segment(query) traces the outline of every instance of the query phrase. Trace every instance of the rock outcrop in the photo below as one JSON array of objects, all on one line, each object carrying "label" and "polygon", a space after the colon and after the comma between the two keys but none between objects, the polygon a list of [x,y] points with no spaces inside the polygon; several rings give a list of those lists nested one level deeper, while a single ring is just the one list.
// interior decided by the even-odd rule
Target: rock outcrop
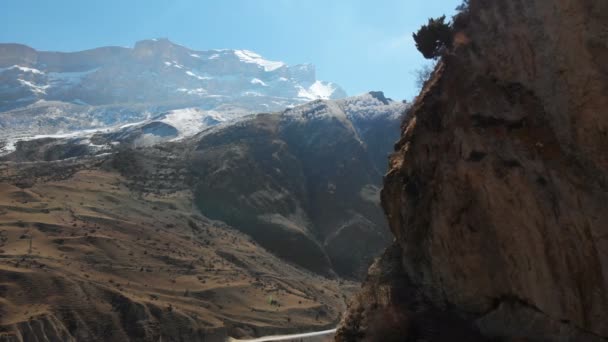
[{"label": "rock outcrop", "polygon": [[455,20],[455,48],[444,56],[411,110],[411,119],[404,123],[402,136],[391,159],[381,199],[395,238],[394,244],[372,267],[364,288],[351,304],[336,340],[461,341],[487,340],[528,341],[604,341],[608,336],[608,71],[608,3],[602,0],[470,0],[469,8]]}]

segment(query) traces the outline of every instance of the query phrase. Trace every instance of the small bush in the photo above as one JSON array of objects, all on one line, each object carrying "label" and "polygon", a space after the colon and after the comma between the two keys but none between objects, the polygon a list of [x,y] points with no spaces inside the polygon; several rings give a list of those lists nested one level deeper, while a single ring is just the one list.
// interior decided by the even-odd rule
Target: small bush
[{"label": "small bush", "polygon": [[426,59],[435,59],[441,56],[444,50],[452,47],[453,43],[453,30],[449,23],[444,22],[446,18],[445,15],[435,19],[430,18],[427,24],[422,26],[413,36],[417,48],[423,55]]},{"label": "small bush", "polygon": [[424,65],[418,69],[414,71],[413,72],[415,79],[415,84],[419,91],[420,90],[421,90],[429,79],[430,79],[434,70],[436,66],[436,63],[430,63]]},{"label": "small bush", "polygon": [[469,0],[463,0],[463,3],[456,7],[456,11],[457,11],[460,13],[464,13],[468,12],[469,8]]},{"label": "small bush", "polygon": [[470,17],[469,0],[464,0],[462,4],[456,7],[457,14],[452,18],[452,29],[456,31],[464,29],[469,21]]}]

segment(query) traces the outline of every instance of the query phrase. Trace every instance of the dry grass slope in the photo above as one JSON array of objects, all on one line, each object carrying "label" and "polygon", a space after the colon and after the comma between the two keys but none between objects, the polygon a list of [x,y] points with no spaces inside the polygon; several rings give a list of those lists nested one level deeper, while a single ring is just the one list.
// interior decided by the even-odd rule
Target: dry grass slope
[{"label": "dry grass slope", "polygon": [[[8,182],[0,183],[0,341],[27,341],[45,337],[51,340],[117,341],[122,340],[142,341],[213,340],[222,340],[226,335],[239,336],[289,332],[298,329],[320,330],[335,324],[343,307],[343,294],[352,288],[352,284],[325,279],[285,263],[260,247],[246,236],[221,223],[208,220],[194,212],[191,192],[179,191],[168,194],[144,194],[131,190],[118,173],[91,168],[54,180],[30,180],[26,186],[18,187]],[[10,175],[11,165],[4,165],[4,175]]]}]

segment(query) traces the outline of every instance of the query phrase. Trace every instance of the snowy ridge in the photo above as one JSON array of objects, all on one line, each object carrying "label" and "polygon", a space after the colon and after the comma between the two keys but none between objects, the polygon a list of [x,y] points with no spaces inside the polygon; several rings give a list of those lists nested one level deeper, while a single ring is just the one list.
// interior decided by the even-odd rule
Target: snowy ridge
[{"label": "snowy ridge", "polygon": [[268,85],[264,82],[261,80],[257,78],[253,78],[251,81],[252,84],[256,84],[267,87]]},{"label": "snowy ridge", "polygon": [[220,123],[230,121],[231,117],[215,111],[204,111],[197,108],[187,108],[185,109],[174,110],[165,115],[165,117],[159,121],[170,125],[179,131],[179,136],[173,140],[177,140],[192,136],[200,132],[206,128]]},{"label": "snowy ridge", "polygon": [[[30,141],[47,138],[58,139],[68,139],[77,144],[86,145],[94,149],[109,149],[113,146],[121,144],[119,141],[110,142],[109,144],[97,145],[91,142],[91,138],[97,134],[110,134],[121,133],[121,137],[129,136],[129,132],[136,132],[146,126],[158,122],[165,123],[176,129],[178,132],[177,136],[172,136],[165,139],[159,138],[151,140],[154,144],[166,141],[177,141],[194,135],[199,133],[207,128],[236,119],[229,114],[225,114],[213,111],[204,111],[197,108],[184,108],[186,109],[174,110],[169,112],[156,119],[147,119],[136,122],[125,124],[88,129],[76,130],[68,132],[59,132],[54,134],[16,135],[7,139],[0,139],[0,156],[6,155],[16,150],[16,144],[20,141]],[[150,134],[143,134],[150,137]]]},{"label": "snowy ridge", "polygon": [[338,100],[318,100],[286,110],[284,115],[292,120],[300,121],[322,119],[332,117],[340,120],[347,119],[351,121],[356,121],[364,119],[376,119],[382,117],[391,120],[400,119],[409,106],[409,104],[384,98],[382,93],[366,93],[361,95]]},{"label": "snowy ridge", "polygon": [[342,121],[346,121],[347,119],[346,113],[342,109],[335,101],[319,100],[320,101],[315,101],[286,110],[283,114],[285,117],[293,121],[299,121],[301,122],[313,120],[320,120],[330,118],[335,118]]},{"label": "snowy ridge", "polygon": [[35,84],[32,82],[21,79],[17,79],[18,82],[27,87],[34,93],[39,94],[46,94],[46,89],[49,88],[49,85],[39,85]]},{"label": "snowy ridge", "polygon": [[378,93],[368,93],[357,96],[341,99],[336,101],[343,109],[351,120],[372,119],[380,117],[384,117],[388,119],[400,119],[409,107],[411,105],[400,101],[394,101],[390,99],[386,99],[382,93],[376,92]]},{"label": "snowy ridge", "polygon": [[13,65],[13,66],[6,68],[0,68],[0,72],[7,70],[12,70],[16,69],[21,71],[22,72],[26,73],[39,74],[43,74],[45,73],[37,69],[23,66],[17,65]]},{"label": "snowy ridge", "polygon": [[[136,42],[134,48],[121,48],[97,57],[96,52],[101,49],[70,53],[69,58],[61,58],[61,52],[33,52],[39,55],[35,58],[24,55],[22,63],[0,66],[3,83],[0,93],[0,112],[26,105],[40,99],[98,105],[125,103],[149,103],[184,102],[184,107],[193,106],[209,107],[208,102],[218,102],[209,98],[225,97],[225,102],[232,101],[239,106],[243,102],[255,102],[255,110],[265,107],[274,110],[282,109],[273,105],[274,98],[286,99],[288,106],[316,99],[333,99],[346,97],[345,93],[337,84],[316,80],[314,65],[304,64],[291,66],[279,61],[271,61],[252,51],[246,50],[216,50],[200,51],[192,50],[163,38]],[[240,95],[251,97],[269,97],[262,107],[261,100],[234,99]],[[48,63],[45,58],[46,54],[52,54]]]},{"label": "snowy ridge", "polygon": [[[29,141],[43,138],[66,139],[72,144],[87,145],[91,151],[106,152],[116,146],[124,143],[142,147],[169,141],[177,141],[196,136],[206,135],[245,120],[255,120],[255,115],[250,112],[244,112],[237,108],[228,106],[218,110],[205,110],[194,107],[170,110],[156,115],[146,111],[144,115],[140,115],[138,121],[104,126],[102,122],[95,122],[98,127],[91,129],[82,129],[50,134],[21,135],[0,139],[0,156],[13,152],[18,141]],[[338,100],[317,100],[285,110],[279,114],[284,124],[305,124],[312,121],[337,120],[350,130],[360,139],[359,132],[371,122],[385,121],[391,123],[398,122],[408,107],[408,104],[387,99],[380,93],[369,93]],[[37,105],[45,110],[45,101],[40,101]],[[58,110],[53,114],[57,117],[62,117],[62,111]],[[86,106],[69,105],[73,108]]]}]

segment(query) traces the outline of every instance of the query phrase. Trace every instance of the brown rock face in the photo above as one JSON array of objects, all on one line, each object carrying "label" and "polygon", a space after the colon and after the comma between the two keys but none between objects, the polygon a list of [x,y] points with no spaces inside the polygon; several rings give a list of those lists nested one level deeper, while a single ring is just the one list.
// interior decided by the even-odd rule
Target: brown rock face
[{"label": "brown rock face", "polygon": [[371,269],[365,288],[351,305],[336,339],[340,341],[359,340],[411,340],[444,341],[485,339],[515,341],[602,341],[608,337],[608,64],[608,2],[601,0],[471,0],[468,12],[457,21],[457,47],[442,60],[412,109],[412,119],[404,124],[402,137],[392,158],[381,198],[396,242]]}]

